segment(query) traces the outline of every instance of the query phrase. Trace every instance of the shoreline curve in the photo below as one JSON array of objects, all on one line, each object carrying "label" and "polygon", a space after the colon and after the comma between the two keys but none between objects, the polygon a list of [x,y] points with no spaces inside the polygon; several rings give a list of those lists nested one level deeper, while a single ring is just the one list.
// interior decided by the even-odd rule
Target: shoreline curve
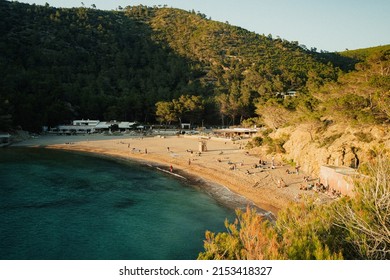
[{"label": "shoreline curve", "polygon": [[[211,185],[219,185],[221,189],[225,188],[234,194],[245,199],[262,212],[270,216],[276,216],[279,211],[291,203],[299,201],[299,197],[306,193],[299,189],[300,185],[304,182],[303,178],[305,174],[292,174],[287,170],[292,167],[275,159],[276,168],[271,168],[271,156],[261,156],[262,160],[268,163],[260,168],[256,166],[259,161],[260,155],[252,151],[243,150],[247,140],[233,141],[226,139],[207,138],[207,152],[198,153],[199,141],[205,140],[197,136],[162,136],[146,137],[122,136],[106,137],[99,135],[90,135],[86,136],[43,136],[18,143],[13,146],[45,148],[90,153],[100,156],[104,155],[115,159],[135,161],[145,165],[149,165],[158,170],[156,167],[169,172],[170,166],[173,166],[173,173],[178,174],[177,178],[182,179],[178,176],[194,179],[191,181]],[[278,183],[281,178],[288,186],[281,189]],[[318,197],[322,200],[326,200],[326,197]]]}]

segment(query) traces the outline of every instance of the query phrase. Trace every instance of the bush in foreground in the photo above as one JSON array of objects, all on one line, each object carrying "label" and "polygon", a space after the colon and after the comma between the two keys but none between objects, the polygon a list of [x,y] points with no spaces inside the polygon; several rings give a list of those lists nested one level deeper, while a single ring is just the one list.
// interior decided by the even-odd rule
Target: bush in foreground
[{"label": "bush in foreground", "polygon": [[380,157],[376,163],[372,164],[367,175],[358,177],[355,182],[355,196],[351,198],[344,198],[329,204],[318,204],[313,200],[306,199],[301,203],[291,205],[280,211],[276,222],[271,222],[260,217],[254,209],[247,208],[245,212],[236,210],[237,217],[233,223],[224,222],[228,232],[218,233],[206,232],[206,238],[204,242],[204,251],[199,254],[198,259],[239,259],[244,260],[257,259],[321,260],[348,259],[390,259],[390,161]]}]

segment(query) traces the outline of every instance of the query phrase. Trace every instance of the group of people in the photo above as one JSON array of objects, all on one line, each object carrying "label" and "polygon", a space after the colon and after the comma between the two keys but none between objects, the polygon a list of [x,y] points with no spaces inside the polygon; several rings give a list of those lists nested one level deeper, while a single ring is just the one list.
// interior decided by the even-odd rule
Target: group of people
[{"label": "group of people", "polygon": [[[295,169],[295,171],[294,171],[287,169],[286,168],[286,173],[289,174],[295,174],[299,175],[300,166],[296,166]],[[305,180],[305,177],[304,178]]]},{"label": "group of people", "polygon": [[330,191],[330,194],[333,196],[337,197],[341,197],[342,193],[339,191],[332,188]]},{"label": "group of people", "polygon": [[[142,149],[135,148],[133,147],[131,152],[134,153],[142,153],[141,150]],[[145,148],[144,153],[147,154],[148,152],[147,148]]]},{"label": "group of people", "polygon": [[341,195],[341,191],[337,190],[333,188],[330,189],[329,186],[325,186],[324,184],[320,183],[316,183],[315,186],[315,191],[317,192],[328,193],[328,194],[336,197],[340,197]]},{"label": "group of people", "polygon": [[328,193],[328,194],[336,197],[340,197],[341,196],[341,192],[333,188],[329,189],[329,186],[324,185],[323,183],[318,182],[314,184],[307,184],[306,186],[302,184],[300,186],[300,190],[312,190],[312,189],[316,192],[324,193]]},{"label": "group of people", "polygon": [[[131,144],[130,143],[126,143],[122,141],[118,142],[118,144],[127,144],[128,149],[129,149],[131,148],[131,152],[131,153],[135,154],[133,153],[142,153],[141,149],[133,147],[132,148],[131,147]],[[144,150],[145,155],[146,154],[148,154],[148,151],[146,147]]]},{"label": "group of people", "polygon": [[[308,184],[306,186],[302,184],[301,184],[299,188],[301,190],[307,191],[312,189],[314,188],[314,184]],[[304,180],[307,184],[310,181],[310,176],[303,176],[303,182]]]},{"label": "group of people", "polygon": [[304,191],[309,190],[310,190],[314,188],[314,184],[307,184],[306,186],[302,184],[301,184],[299,189],[302,190],[306,190]]}]

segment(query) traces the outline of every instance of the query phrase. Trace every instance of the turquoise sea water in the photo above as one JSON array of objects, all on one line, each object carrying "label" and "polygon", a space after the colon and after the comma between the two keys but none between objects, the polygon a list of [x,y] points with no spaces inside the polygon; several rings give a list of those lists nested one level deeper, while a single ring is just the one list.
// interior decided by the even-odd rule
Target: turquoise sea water
[{"label": "turquoise sea water", "polygon": [[104,259],[120,260],[125,259],[165,259],[169,260],[182,259],[195,259],[202,248],[205,230],[224,231],[224,219],[234,220],[234,211],[222,206],[207,194],[166,174],[132,163],[126,164],[106,159],[66,152],[41,149],[13,148],[0,150],[0,259],[80,260],[87,259],[95,260]]}]

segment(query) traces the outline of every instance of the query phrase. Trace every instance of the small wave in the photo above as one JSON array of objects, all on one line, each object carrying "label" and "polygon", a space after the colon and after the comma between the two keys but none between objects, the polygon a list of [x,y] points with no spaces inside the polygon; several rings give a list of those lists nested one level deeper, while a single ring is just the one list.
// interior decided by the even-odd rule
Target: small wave
[{"label": "small wave", "polygon": [[183,176],[176,173],[172,172],[169,171],[159,167],[154,167],[158,170],[164,172],[168,174],[170,174],[174,176],[178,177],[182,179],[187,180],[187,178]]}]

